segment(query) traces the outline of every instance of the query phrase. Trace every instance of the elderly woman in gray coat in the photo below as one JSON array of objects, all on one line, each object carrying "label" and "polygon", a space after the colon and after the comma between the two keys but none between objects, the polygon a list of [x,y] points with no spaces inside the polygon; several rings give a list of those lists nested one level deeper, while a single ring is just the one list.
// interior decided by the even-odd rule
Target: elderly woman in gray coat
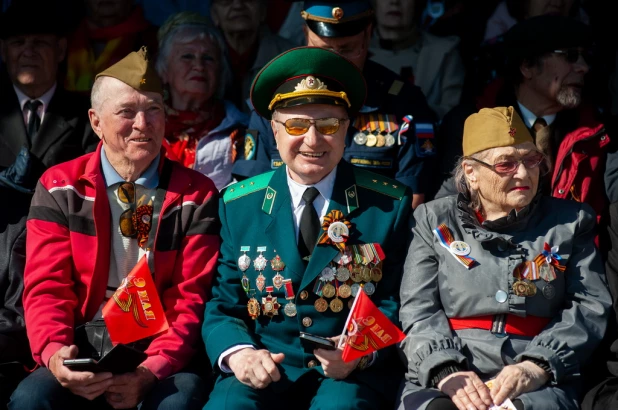
[{"label": "elderly woman in gray coat", "polygon": [[461,193],[419,206],[415,212],[414,236],[406,261],[402,286],[400,318],[407,337],[401,345],[408,368],[400,409],[489,409],[495,405],[512,406],[503,408],[533,410],[578,409],[579,370],[604,335],[611,299],[604,280],[603,265],[594,243],[595,217],[589,205],[538,195],[539,179],[545,168],[544,159],[535,146],[528,130],[511,106],[480,110],[467,119],[464,128],[464,155],[456,171]]}]

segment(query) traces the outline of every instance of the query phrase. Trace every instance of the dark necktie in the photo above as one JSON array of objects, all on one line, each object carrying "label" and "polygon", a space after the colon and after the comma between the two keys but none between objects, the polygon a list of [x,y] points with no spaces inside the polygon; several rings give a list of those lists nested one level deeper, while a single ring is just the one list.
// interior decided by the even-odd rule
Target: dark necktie
[{"label": "dark necktie", "polygon": [[38,100],[32,100],[25,103],[24,108],[29,112],[29,116],[27,128],[27,132],[29,137],[30,143],[32,144],[38,132],[41,122],[41,120],[38,114],[38,109],[42,104],[42,102]]},{"label": "dark necktie", "polygon": [[305,206],[301,215],[299,230],[298,248],[301,258],[303,258],[311,255],[314,249],[321,226],[319,218],[314,206],[313,207],[313,202],[320,192],[314,187],[311,187],[306,189],[301,198],[305,201]]}]

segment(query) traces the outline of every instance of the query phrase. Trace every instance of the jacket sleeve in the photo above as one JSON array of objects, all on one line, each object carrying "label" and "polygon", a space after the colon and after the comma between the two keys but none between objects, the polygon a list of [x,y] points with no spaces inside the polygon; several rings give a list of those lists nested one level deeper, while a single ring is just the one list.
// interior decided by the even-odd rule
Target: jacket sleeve
[{"label": "jacket sleeve", "polygon": [[[187,365],[194,355],[200,342],[199,337],[205,303],[209,296],[209,292],[216,267],[220,244],[219,236],[220,222],[218,216],[218,192],[211,182],[206,187],[209,192],[189,215],[181,245],[176,258],[171,283],[160,293],[169,327],[168,331],[155,338],[145,352],[150,356],[142,363],[161,380],[179,371]],[[155,250],[155,266],[157,256]]]},{"label": "jacket sleeve", "polygon": [[430,387],[432,371],[448,363],[455,364],[465,367],[466,357],[461,353],[462,347],[459,337],[453,337],[446,315],[441,304],[438,276],[440,267],[434,248],[433,234],[428,221],[426,206],[422,204],[414,211],[415,225],[412,230],[413,234],[412,242],[405,262],[402,283],[400,291],[401,299],[400,319],[406,336],[401,346],[406,359],[408,372],[407,377],[410,381],[424,387]]},{"label": "jacket sleeve", "polygon": [[[240,301],[247,300],[239,279],[238,269],[234,254],[234,244],[227,214],[226,206],[221,197],[219,205],[219,213],[222,224],[221,233],[221,250],[218,268],[212,290],[212,298],[206,305],[202,334],[208,356],[214,370],[218,368],[218,360],[221,354],[233,346],[244,344],[260,348],[246,322],[241,318],[246,316],[246,305]],[[233,214],[228,217],[233,219]]]},{"label": "jacket sleeve", "polygon": [[33,356],[36,362],[43,366],[47,366],[50,357],[63,346],[71,345],[73,341],[74,315],[78,300],[74,290],[70,236],[67,218],[61,206],[39,181],[32,201],[27,226],[26,251],[26,261],[24,277],[24,295],[23,299],[27,333]]},{"label": "jacket sleeve", "polygon": [[579,223],[573,238],[573,249],[566,266],[566,298],[564,307],[545,329],[530,342],[526,350],[516,357],[516,361],[522,361],[529,357],[549,362],[553,376],[553,383],[558,384],[578,375],[581,367],[590,356],[605,334],[609,313],[611,309],[612,300],[606,284],[603,266],[600,255],[594,243],[596,220],[594,213],[588,205],[582,204],[578,217]]}]

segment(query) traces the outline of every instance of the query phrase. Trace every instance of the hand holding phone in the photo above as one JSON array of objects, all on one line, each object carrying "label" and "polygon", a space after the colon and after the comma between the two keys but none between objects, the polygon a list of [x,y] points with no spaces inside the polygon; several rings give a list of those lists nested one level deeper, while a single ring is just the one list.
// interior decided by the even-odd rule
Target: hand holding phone
[{"label": "hand holding phone", "polygon": [[327,350],[336,350],[337,348],[336,343],[332,340],[324,337],[311,334],[303,332],[300,332],[300,339],[305,343],[311,346],[315,349],[315,348],[319,348]]},{"label": "hand holding phone", "polygon": [[98,362],[92,358],[80,359],[65,359],[63,363],[68,368],[73,371],[85,371],[97,373],[106,371],[115,374],[120,374],[132,372],[147,358],[147,354],[138,350],[123,344],[119,344],[115,346],[105,355]]},{"label": "hand holding phone", "polygon": [[103,371],[98,365],[96,360],[89,358],[84,359],[65,359],[62,364],[72,371],[89,372],[97,373]]}]

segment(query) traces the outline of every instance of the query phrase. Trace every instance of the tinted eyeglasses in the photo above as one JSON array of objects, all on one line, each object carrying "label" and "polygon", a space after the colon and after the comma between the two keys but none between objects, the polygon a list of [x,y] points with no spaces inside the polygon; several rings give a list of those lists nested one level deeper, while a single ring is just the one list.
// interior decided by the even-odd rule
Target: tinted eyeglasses
[{"label": "tinted eyeglasses", "polygon": [[567,49],[563,50],[554,50],[551,52],[562,55],[566,61],[572,64],[576,63],[581,55],[583,57],[584,61],[589,62],[591,61],[591,57],[590,52],[586,50],[574,49]]},{"label": "tinted eyeglasses", "polygon": [[347,118],[324,118],[312,120],[303,118],[291,118],[283,122],[275,120],[274,121],[285,126],[287,133],[293,136],[299,136],[307,133],[311,126],[314,125],[319,133],[326,135],[334,135],[339,129],[341,123],[348,120]]},{"label": "tinted eyeglasses", "polygon": [[331,48],[325,47],[326,50],[332,51],[348,59],[354,59],[360,57],[363,52],[365,47],[364,46],[362,47],[341,49]]},{"label": "tinted eyeglasses", "polygon": [[123,236],[132,238],[137,236],[137,230],[133,221],[133,217],[135,210],[135,185],[131,182],[123,182],[118,189],[118,197],[120,201],[126,204],[130,204],[131,208],[127,209],[120,215],[119,222],[120,230]]},{"label": "tinted eyeglasses", "polygon": [[512,160],[499,162],[492,165],[471,157],[466,157],[466,159],[472,160],[492,170],[498,174],[503,175],[512,175],[516,173],[518,169],[520,164],[522,164],[528,169],[532,169],[538,167],[543,162],[545,157],[541,154],[537,154],[529,156],[516,160]]}]

